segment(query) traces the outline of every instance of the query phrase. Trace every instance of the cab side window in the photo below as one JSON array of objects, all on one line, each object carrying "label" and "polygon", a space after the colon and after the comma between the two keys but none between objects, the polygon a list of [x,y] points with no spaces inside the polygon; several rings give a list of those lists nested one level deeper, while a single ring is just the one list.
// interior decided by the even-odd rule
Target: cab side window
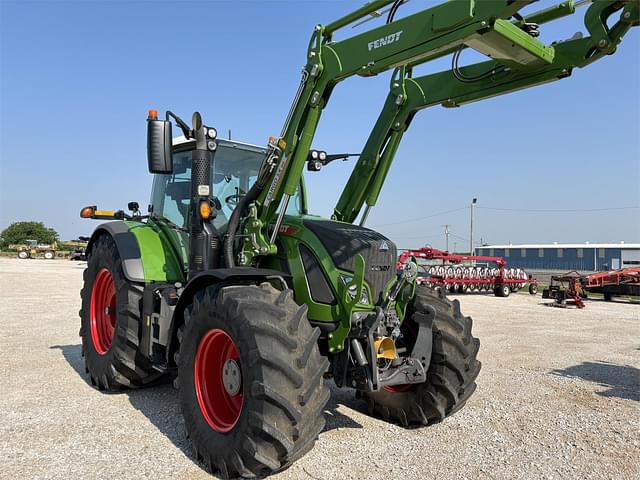
[{"label": "cab side window", "polygon": [[170,175],[156,175],[152,195],[153,213],[166,219],[180,227],[187,228],[189,216],[189,204],[191,177],[190,152],[183,152],[185,153],[174,154],[174,173]]}]

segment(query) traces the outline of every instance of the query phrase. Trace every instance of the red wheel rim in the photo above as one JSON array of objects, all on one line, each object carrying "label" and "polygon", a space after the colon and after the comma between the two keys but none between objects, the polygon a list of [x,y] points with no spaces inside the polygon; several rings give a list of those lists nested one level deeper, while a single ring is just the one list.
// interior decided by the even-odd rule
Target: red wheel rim
[{"label": "red wheel rim", "polygon": [[115,285],[111,272],[106,268],[102,268],[98,273],[95,279],[92,289],[90,305],[90,324],[92,341],[95,349],[98,354],[103,355],[107,353],[111,346],[115,331],[116,313]]},{"label": "red wheel rim", "polygon": [[385,391],[396,393],[404,392],[408,391],[412,389],[414,385],[410,384],[402,384],[404,385],[389,386],[385,386],[383,387]]},{"label": "red wheel rim", "polygon": [[232,395],[228,392],[223,382],[223,369],[227,360],[234,360],[239,364],[239,355],[236,347],[230,336],[224,331],[220,329],[211,329],[200,340],[196,354],[194,368],[194,382],[198,403],[203,416],[212,429],[219,432],[228,432],[235,426],[240,416],[243,404],[242,383],[238,394]]}]

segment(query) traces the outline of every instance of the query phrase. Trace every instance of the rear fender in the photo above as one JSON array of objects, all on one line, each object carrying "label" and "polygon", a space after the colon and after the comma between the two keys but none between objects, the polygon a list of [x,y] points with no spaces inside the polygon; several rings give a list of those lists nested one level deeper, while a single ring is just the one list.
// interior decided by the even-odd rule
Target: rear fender
[{"label": "rear fender", "polygon": [[108,234],[114,239],[120,255],[125,276],[128,281],[141,283],[160,282],[174,283],[179,282],[184,282],[184,274],[182,270],[182,264],[177,253],[172,246],[169,240],[159,229],[148,223],[134,222],[114,221],[99,225],[93,233],[87,247],[87,257],[91,254],[92,247],[99,235]]},{"label": "rear fender", "polygon": [[144,273],[140,250],[136,238],[130,231],[126,223],[122,221],[114,221],[101,224],[96,228],[91,237],[86,248],[86,255],[88,259],[91,255],[93,246],[98,237],[105,234],[110,235],[116,244],[119,253],[122,260],[122,266],[126,279],[133,282],[145,282]]}]

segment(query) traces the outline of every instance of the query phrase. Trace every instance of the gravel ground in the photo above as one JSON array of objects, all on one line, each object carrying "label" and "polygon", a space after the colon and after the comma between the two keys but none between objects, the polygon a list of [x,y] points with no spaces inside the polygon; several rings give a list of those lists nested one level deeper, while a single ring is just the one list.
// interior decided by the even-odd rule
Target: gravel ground
[{"label": "gravel ground", "polygon": [[[636,479],[640,477],[640,305],[589,301],[584,311],[543,307],[541,298],[522,294],[503,299],[490,296],[461,296],[463,312],[474,317],[474,332],[482,341],[480,354],[483,365],[476,393],[459,413],[439,424],[426,428],[407,430],[367,416],[362,403],[354,399],[351,391],[334,390],[327,411],[327,426],[312,452],[273,479],[399,478],[408,479],[521,478],[571,478]],[[6,382],[0,390],[0,478],[118,478],[213,478],[192,461],[173,389],[169,384],[120,394],[102,394],[88,385],[80,352],[78,309],[83,263],[63,261],[0,259],[0,367]]]}]

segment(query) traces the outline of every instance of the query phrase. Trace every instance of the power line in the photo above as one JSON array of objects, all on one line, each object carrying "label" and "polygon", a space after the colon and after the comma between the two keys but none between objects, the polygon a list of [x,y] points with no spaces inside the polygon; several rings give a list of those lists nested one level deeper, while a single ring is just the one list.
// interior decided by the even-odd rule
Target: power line
[{"label": "power line", "polygon": [[394,225],[413,222],[427,219],[442,215],[459,211],[468,209],[469,207],[465,206],[463,207],[454,209],[440,212],[432,214],[427,216],[410,219],[393,222],[390,223],[373,225],[371,228],[385,226]]},{"label": "power line", "polygon": [[414,239],[419,238],[423,239],[434,238],[441,238],[442,234],[440,232],[439,234],[425,235],[411,235],[409,236],[400,234],[392,235],[398,238],[409,239]]},{"label": "power line", "polygon": [[478,206],[477,208],[488,210],[512,212],[548,213],[578,213],[601,212],[621,210],[638,209],[640,208],[640,206],[611,207],[605,208],[570,209],[526,209],[508,208],[494,207]]},{"label": "power line", "polygon": [[469,239],[456,234],[450,232],[450,235],[464,241],[468,242],[471,240]]}]

